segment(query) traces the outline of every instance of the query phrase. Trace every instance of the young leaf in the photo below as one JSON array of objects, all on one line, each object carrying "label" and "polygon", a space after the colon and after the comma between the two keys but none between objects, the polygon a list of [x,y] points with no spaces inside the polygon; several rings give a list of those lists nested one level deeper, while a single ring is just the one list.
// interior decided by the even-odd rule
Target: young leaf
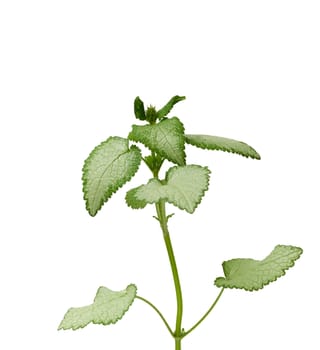
[{"label": "young leaf", "polygon": [[160,169],[162,164],[163,164],[164,160],[160,155],[156,154],[154,156],[152,155],[146,156],[144,159],[144,161],[151,171],[153,171],[153,169]]},{"label": "young leaf", "polygon": [[168,103],[157,112],[157,115],[159,119],[161,119],[167,115],[171,110],[175,104],[185,99],[185,96],[173,96]]},{"label": "young leaf", "polygon": [[134,101],[134,111],[136,118],[142,120],[146,120],[146,116],[144,106],[144,104],[139,97],[136,97]]},{"label": "young leaf", "polygon": [[166,180],[162,182],[156,179],[152,179],[146,184],[133,189],[127,192],[126,201],[129,206],[135,209],[143,208],[148,204],[158,203],[161,200],[165,200],[170,203],[189,213],[193,213],[200,202],[205,192],[208,188],[210,171],[207,167],[203,167],[196,165],[187,165],[185,166],[176,166],[169,169],[166,175]]},{"label": "young leaf", "polygon": [[85,161],[83,169],[83,186],[84,198],[86,202],[86,208],[91,216],[95,216],[105,202],[124,184],[131,179],[138,169],[141,161],[141,153],[138,147],[132,146],[129,148],[127,139],[116,137],[111,137],[99,145],[93,150]]},{"label": "young leaf", "polygon": [[129,135],[128,138],[133,141],[140,142],[153,151],[165,158],[179,165],[185,165],[185,144],[184,127],[180,120],[176,117],[170,119],[166,119],[156,124],[143,126],[135,125],[132,126],[132,130]]},{"label": "young leaf", "polygon": [[223,262],[223,268],[225,277],[218,277],[215,281],[215,285],[218,287],[244,289],[250,291],[262,289],[266,285],[284,275],[286,270],[293,266],[295,261],[299,258],[303,251],[301,248],[292,246],[281,245],[277,245],[271,253],[271,254],[261,261],[250,259],[235,259]]},{"label": "young leaf", "polygon": [[241,155],[245,157],[250,157],[256,159],[261,159],[260,155],[250,146],[243,142],[221,137],[216,136],[204,135],[185,135],[185,139],[187,143],[192,145],[203,149],[214,150],[219,150],[234,153]]},{"label": "young leaf", "polygon": [[155,124],[155,123],[157,120],[157,114],[156,110],[154,106],[151,105],[147,108],[146,113],[146,120],[151,124]]},{"label": "young leaf", "polygon": [[137,286],[130,284],[125,290],[116,292],[104,287],[99,288],[96,294],[93,304],[87,306],[75,308],[71,308],[68,310],[58,328],[58,330],[63,329],[65,330],[70,329],[76,330],[85,327],[90,323],[106,325],[113,323],[115,323],[122,318],[131,305],[136,295]]}]

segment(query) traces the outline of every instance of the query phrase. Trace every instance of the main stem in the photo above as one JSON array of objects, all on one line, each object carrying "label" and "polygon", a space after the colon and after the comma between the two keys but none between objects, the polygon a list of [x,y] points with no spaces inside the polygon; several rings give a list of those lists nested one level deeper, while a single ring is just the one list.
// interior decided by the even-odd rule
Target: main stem
[{"label": "main stem", "polygon": [[180,282],[178,271],[175,258],[167,225],[168,219],[166,215],[165,206],[165,202],[163,201],[158,202],[160,203],[156,203],[156,208],[159,222],[162,230],[165,243],[167,250],[173,277],[176,295],[177,308],[176,319],[176,325],[174,333],[175,343],[175,350],[181,350],[181,342],[183,335],[181,326],[182,322],[183,306],[182,292]]}]

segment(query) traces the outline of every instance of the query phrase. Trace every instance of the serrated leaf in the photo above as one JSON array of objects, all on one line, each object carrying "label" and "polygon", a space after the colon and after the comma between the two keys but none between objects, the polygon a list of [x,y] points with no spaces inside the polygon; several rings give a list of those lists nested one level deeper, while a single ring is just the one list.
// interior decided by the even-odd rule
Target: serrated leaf
[{"label": "serrated leaf", "polygon": [[208,188],[210,171],[207,167],[203,167],[196,165],[175,166],[168,170],[165,181],[162,182],[156,179],[152,179],[145,185],[140,186],[127,192],[126,199],[127,204],[134,209],[143,208],[148,204],[152,204],[164,200],[172,204],[189,213],[193,213],[200,202],[205,192]]},{"label": "serrated leaf", "polygon": [[170,119],[166,119],[156,124],[140,126],[138,125],[133,125],[130,133],[128,137],[130,140],[142,143],[152,151],[157,153],[168,160],[179,165],[185,165],[185,144],[184,127],[180,120],[176,117]]},{"label": "serrated leaf", "polygon": [[185,96],[179,96],[175,95],[177,96],[172,97],[166,105],[160,109],[157,113],[158,118],[161,119],[167,115],[171,110],[175,104],[185,99]]},{"label": "serrated leaf", "polygon": [[214,150],[219,150],[234,153],[241,155],[245,157],[250,157],[254,159],[261,159],[260,155],[249,145],[243,142],[227,138],[215,136],[207,135],[185,135],[185,139],[187,143],[192,145],[203,149]]},{"label": "serrated leaf", "polygon": [[137,286],[130,284],[125,290],[116,292],[104,287],[99,288],[96,294],[93,304],[87,306],[75,308],[71,308],[68,310],[58,328],[58,330],[62,329],[66,330],[71,329],[75,330],[87,326],[89,323],[107,325],[114,323],[121,319],[132,303],[136,295]]},{"label": "serrated leaf", "polygon": [[136,99],[134,101],[134,111],[136,118],[142,120],[146,120],[146,116],[145,112],[144,105],[143,101],[138,97],[136,97]]},{"label": "serrated leaf", "polygon": [[215,285],[219,287],[244,289],[250,291],[262,289],[266,285],[274,281],[278,278],[284,275],[286,270],[293,266],[295,261],[299,258],[303,251],[301,248],[292,246],[281,245],[277,245],[271,253],[271,254],[261,261],[252,259],[235,259],[223,262],[223,268],[225,277],[218,277],[215,281]]},{"label": "serrated leaf", "polygon": [[93,150],[85,161],[83,169],[83,186],[84,198],[86,202],[86,208],[91,216],[95,216],[105,202],[124,184],[131,179],[138,169],[141,161],[141,153],[138,147],[134,146],[129,147],[127,139],[116,137],[111,137],[99,145]]}]

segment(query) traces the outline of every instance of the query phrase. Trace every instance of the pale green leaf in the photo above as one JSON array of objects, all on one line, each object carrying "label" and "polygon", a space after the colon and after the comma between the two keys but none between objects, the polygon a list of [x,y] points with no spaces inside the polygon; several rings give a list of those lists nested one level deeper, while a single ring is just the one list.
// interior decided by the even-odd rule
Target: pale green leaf
[{"label": "pale green leaf", "polygon": [[185,99],[185,96],[179,96],[175,95],[177,96],[172,97],[168,103],[157,112],[157,115],[159,119],[161,119],[167,115],[171,110],[175,104]]},{"label": "pale green leaf", "polygon": [[185,165],[185,142],[184,129],[183,125],[178,118],[175,117],[170,119],[166,119],[156,124],[139,126],[140,125],[133,125],[130,133],[128,137],[131,140],[142,143],[152,151],[157,153],[168,160],[179,165]]},{"label": "pale green leaf", "polygon": [[208,189],[210,169],[196,165],[174,166],[168,170],[165,181],[161,181],[156,179],[152,179],[145,185],[140,186],[127,192],[126,199],[127,204],[134,209],[143,208],[148,204],[152,204],[164,200],[172,204],[189,213],[193,213],[200,202],[205,192]]},{"label": "pale green leaf", "polygon": [[244,259],[235,259],[223,262],[223,268],[225,277],[218,277],[215,281],[215,285],[219,287],[244,289],[250,291],[262,289],[266,285],[284,275],[286,270],[293,266],[295,261],[299,258],[303,251],[301,248],[292,246],[281,245],[277,245],[271,253],[264,260]]},{"label": "pale green leaf", "polygon": [[86,208],[91,216],[95,216],[105,202],[124,184],[131,179],[138,169],[141,161],[141,151],[134,145],[129,149],[128,140],[120,137],[111,137],[103,142],[94,149],[84,163],[82,181],[83,179],[83,186],[84,198],[86,202]]},{"label": "pale green leaf", "polygon": [[99,288],[96,294],[93,304],[87,306],[75,308],[71,308],[68,310],[58,328],[66,330],[71,329],[75,330],[87,326],[89,323],[107,325],[114,323],[121,319],[132,303],[136,295],[137,286],[130,284],[125,290],[116,292],[104,287]]},{"label": "pale green leaf", "polygon": [[260,155],[249,145],[243,142],[235,140],[222,137],[206,135],[185,135],[185,141],[189,144],[203,149],[214,150],[219,150],[234,153],[241,155],[245,157],[250,157],[256,159],[261,159]]}]

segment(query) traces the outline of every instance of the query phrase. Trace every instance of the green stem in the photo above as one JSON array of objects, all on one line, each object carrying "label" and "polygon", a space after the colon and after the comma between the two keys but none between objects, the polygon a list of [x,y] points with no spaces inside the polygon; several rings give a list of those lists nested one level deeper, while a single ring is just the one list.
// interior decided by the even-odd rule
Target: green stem
[{"label": "green stem", "polygon": [[173,277],[176,295],[177,308],[176,319],[176,325],[174,333],[175,341],[175,350],[181,350],[181,339],[183,338],[183,334],[181,326],[182,323],[183,305],[182,293],[179,276],[174,254],[169,233],[167,223],[168,219],[166,215],[165,206],[165,201],[161,201],[156,204],[156,208],[158,217],[163,234],[164,239],[169,259]]},{"label": "green stem", "polygon": [[144,298],[139,296],[136,296],[136,298],[141,300],[143,301],[153,308],[158,314],[164,323],[171,335],[174,336],[174,334],[165,318],[164,317],[157,307],[154,306],[151,302]]},{"label": "green stem", "polygon": [[224,288],[222,288],[219,294],[211,306],[201,319],[192,327],[182,335],[185,336],[190,333],[198,326],[202,323],[202,322],[209,314],[215,306],[219,300],[224,290]]}]

